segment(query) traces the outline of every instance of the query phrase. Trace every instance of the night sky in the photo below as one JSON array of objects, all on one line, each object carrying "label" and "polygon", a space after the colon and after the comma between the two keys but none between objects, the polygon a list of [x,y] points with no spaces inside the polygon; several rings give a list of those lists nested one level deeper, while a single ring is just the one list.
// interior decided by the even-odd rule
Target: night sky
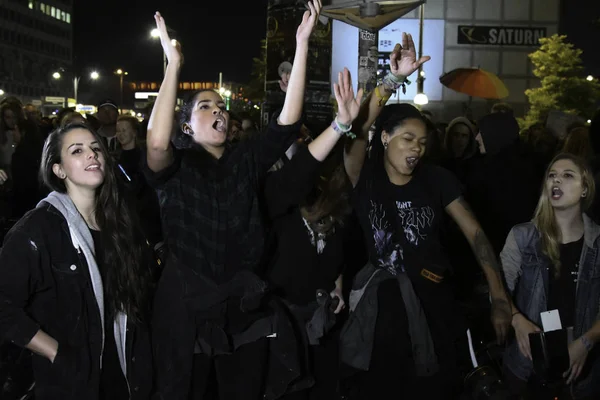
[{"label": "night sky", "polygon": [[600,51],[598,51],[598,41],[600,41],[600,0],[562,0],[561,33],[567,35],[569,41],[579,48],[583,50],[583,59],[586,69],[586,73],[600,77]]},{"label": "night sky", "polygon": [[208,81],[218,81],[218,72],[222,72],[226,81],[246,82],[250,77],[252,59],[260,53],[260,40],[265,37],[267,0],[232,0],[210,1],[206,0],[185,2],[178,0],[165,1],[149,0],[145,1],[113,0],[94,1],[86,0],[75,0],[74,51],[76,69],[84,71],[95,67],[104,75],[118,68],[122,68],[129,73],[128,80],[139,81],[157,81],[162,79],[162,51],[159,41],[150,38],[150,32],[155,26],[153,15],[158,10],[164,16],[168,27],[176,32],[175,38],[182,43],[185,62],[181,76],[181,80]]},{"label": "night sky", "polygon": [[[129,72],[128,80],[160,80],[162,76],[162,52],[159,42],[150,38],[149,31],[155,27],[153,15],[156,10],[160,11],[166,19],[169,28],[176,30],[176,38],[182,42],[185,59],[185,64],[182,71],[182,80],[206,81],[217,81],[219,71],[223,72],[225,81],[247,82],[249,78],[252,65],[252,58],[259,54],[260,41],[265,34],[267,0],[245,0],[197,1],[184,3],[176,0],[166,1],[148,0],[144,2],[136,2],[125,0],[104,0],[100,2],[75,0],[74,46],[75,67],[83,72],[95,68],[105,75],[120,67]],[[562,30],[575,45],[583,49],[587,72],[600,77],[600,53],[597,49],[597,43],[600,38],[600,21],[594,25],[594,20],[600,19],[600,0],[580,0],[576,2],[563,0]]]}]

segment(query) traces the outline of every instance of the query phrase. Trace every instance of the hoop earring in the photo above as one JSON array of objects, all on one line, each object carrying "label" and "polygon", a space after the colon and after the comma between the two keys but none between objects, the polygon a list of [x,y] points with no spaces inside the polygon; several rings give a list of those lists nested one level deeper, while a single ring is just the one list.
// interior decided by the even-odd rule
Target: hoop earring
[{"label": "hoop earring", "polygon": [[387,149],[388,145],[388,143],[386,142],[383,143],[384,149]]},{"label": "hoop earring", "polygon": [[[184,124],[182,131],[185,135],[191,136],[195,135],[194,134],[189,124]],[[189,133],[185,131],[187,130],[185,129],[189,130]]]}]

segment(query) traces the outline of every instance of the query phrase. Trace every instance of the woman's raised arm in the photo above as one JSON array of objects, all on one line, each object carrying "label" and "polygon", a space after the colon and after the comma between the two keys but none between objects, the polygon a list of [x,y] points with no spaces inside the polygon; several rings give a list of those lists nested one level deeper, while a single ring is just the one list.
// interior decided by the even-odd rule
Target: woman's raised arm
[{"label": "woman's raised arm", "polygon": [[176,103],[179,75],[180,69],[183,59],[179,43],[173,44],[168,34],[164,19],[158,11],[155,15],[156,24],[160,34],[160,39],[163,50],[167,58],[168,63],[162,83],[148,123],[147,136],[147,162],[150,169],[155,172],[161,171],[172,163],[173,159],[173,153],[171,143],[171,136]]}]

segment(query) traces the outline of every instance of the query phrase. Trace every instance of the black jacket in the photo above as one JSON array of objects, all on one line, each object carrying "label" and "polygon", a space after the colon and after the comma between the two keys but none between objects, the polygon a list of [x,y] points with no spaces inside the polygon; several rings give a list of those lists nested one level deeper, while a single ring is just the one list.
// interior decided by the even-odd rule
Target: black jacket
[{"label": "black jacket", "polygon": [[[11,230],[6,237],[0,255],[0,339],[10,341],[19,346],[27,345],[40,328],[59,342],[59,349],[54,364],[38,354],[33,356],[33,369],[36,382],[35,395],[36,400],[53,399],[98,399],[99,394],[102,335],[102,325],[99,310],[93,291],[85,257],[73,245],[66,220],[53,206],[45,203],[24,216]],[[150,398],[153,380],[152,357],[149,330],[146,326],[134,325],[129,321],[126,336],[127,376],[132,400]]]}]

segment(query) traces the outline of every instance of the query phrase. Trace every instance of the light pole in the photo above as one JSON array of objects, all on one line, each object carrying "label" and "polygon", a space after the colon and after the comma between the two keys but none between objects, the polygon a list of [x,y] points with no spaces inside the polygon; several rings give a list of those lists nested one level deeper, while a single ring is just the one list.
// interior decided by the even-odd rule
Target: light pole
[{"label": "light pole", "polygon": [[[157,28],[153,28],[150,34],[150,36],[154,39],[158,39],[160,38],[160,34],[158,29]],[[163,49],[163,75],[165,74],[167,65],[167,59],[165,53]]]},{"label": "light pole", "polygon": [[[74,76],[73,79],[73,97],[75,101],[75,103],[77,103],[78,95],[78,88],[81,77],[82,76]],[[93,80],[97,80],[100,76],[98,72],[95,71],[91,72],[90,77]],[[52,77],[56,80],[58,80],[62,78],[61,73],[57,71],[52,74]]]},{"label": "light pole", "polygon": [[[81,77],[80,76],[76,76],[73,80],[74,96],[75,102],[77,105],[78,99],[78,88]],[[90,73],[90,78],[93,80],[97,80],[100,76],[98,72],[94,71]]]},{"label": "light pole", "polygon": [[123,79],[124,75],[128,75],[128,72],[124,71],[120,68],[115,71],[115,74],[119,76],[120,80],[120,106],[122,110],[123,108]]},{"label": "light pole", "polygon": [[[159,29],[155,28],[151,30],[150,34],[151,38],[155,39],[159,39],[160,37]],[[167,59],[166,54],[163,49],[163,76],[166,72],[167,64]],[[177,45],[177,41],[174,39],[172,39],[171,42],[172,45],[175,46]]]},{"label": "light pole", "polygon": [[222,86],[221,86],[218,91],[221,96],[225,97],[226,103],[226,109],[229,110],[230,108],[230,100],[232,93],[231,91]]},{"label": "light pole", "polygon": [[[414,103],[418,105],[423,105],[428,104],[428,98],[424,92],[424,87],[425,73],[423,70],[423,63],[419,67],[419,71],[417,79],[417,94],[414,99]],[[423,42],[424,20],[424,3],[420,7],[420,19],[419,42],[418,59],[422,58],[423,54]]]}]

